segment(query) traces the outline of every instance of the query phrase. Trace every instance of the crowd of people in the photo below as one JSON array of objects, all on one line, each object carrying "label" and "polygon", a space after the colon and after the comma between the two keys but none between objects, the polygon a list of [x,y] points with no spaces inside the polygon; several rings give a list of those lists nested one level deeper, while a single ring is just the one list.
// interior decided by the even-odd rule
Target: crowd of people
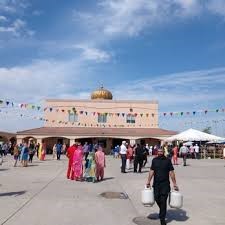
[{"label": "crowd of people", "polygon": [[91,182],[102,181],[104,178],[104,168],[106,167],[105,154],[101,145],[96,145],[94,149],[88,149],[89,147],[88,143],[85,143],[82,147],[81,143],[80,143],[75,142],[73,146],[69,147],[66,153],[66,155],[69,159],[67,172],[67,179],[69,179],[79,181],[87,181]]},{"label": "crowd of people", "polygon": [[172,161],[173,165],[178,165],[178,159],[179,157],[183,158],[183,165],[186,166],[187,158],[198,159],[200,159],[200,148],[197,144],[189,146],[184,145],[186,144],[181,144],[180,146],[176,145],[173,146],[166,143],[162,146],[149,146],[149,144],[139,144],[131,145],[123,141],[121,146],[117,145],[115,147],[111,152],[112,153],[114,158],[121,158],[121,173],[126,173],[126,169],[129,170],[130,168],[130,164],[133,164],[134,173],[138,172],[140,173],[142,172],[142,168],[145,167],[148,161],[149,156],[157,156],[158,152],[159,149],[163,149],[164,153],[164,155]]},{"label": "crowd of people", "polygon": [[[68,161],[67,178],[72,180],[81,181],[93,181],[91,182],[102,181],[104,178],[104,169],[106,165],[105,154],[101,145],[97,144],[93,145],[86,142],[82,147],[81,143],[75,142],[71,147],[67,148],[66,144],[62,144],[59,142],[54,145],[52,150],[53,160],[55,159],[60,160],[63,153],[68,157]],[[18,166],[18,160],[23,167],[28,167],[28,162],[32,164],[34,155],[37,154],[37,158],[42,161],[44,161],[46,156],[46,152],[47,152],[45,143],[39,143],[35,144],[32,140],[28,142],[30,143],[15,144],[13,148],[12,154],[14,158],[14,167]],[[8,154],[5,144],[2,151],[0,153],[1,159]]]}]

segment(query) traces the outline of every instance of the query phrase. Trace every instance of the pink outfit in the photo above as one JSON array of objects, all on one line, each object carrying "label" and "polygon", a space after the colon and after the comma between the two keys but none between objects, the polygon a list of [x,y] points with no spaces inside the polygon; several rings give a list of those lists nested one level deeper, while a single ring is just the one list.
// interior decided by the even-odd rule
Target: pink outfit
[{"label": "pink outfit", "polygon": [[103,180],[104,176],[105,159],[105,153],[101,150],[103,149],[99,149],[95,154],[96,170],[96,177],[98,181],[100,176],[101,180]]},{"label": "pink outfit", "polygon": [[82,164],[83,159],[83,155],[82,146],[78,146],[78,148],[74,151],[73,158],[73,162],[72,171],[73,169],[75,179],[77,180],[81,178],[82,178],[83,174],[83,162]]}]

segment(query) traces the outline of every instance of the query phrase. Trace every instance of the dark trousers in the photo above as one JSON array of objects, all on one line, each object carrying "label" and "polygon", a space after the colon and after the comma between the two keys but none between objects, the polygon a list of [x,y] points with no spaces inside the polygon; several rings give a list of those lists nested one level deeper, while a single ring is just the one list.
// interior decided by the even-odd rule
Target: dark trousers
[{"label": "dark trousers", "polygon": [[[134,162],[134,172],[137,172],[137,168],[139,169],[138,171],[141,172],[143,165],[143,161],[142,157],[135,157]],[[138,167],[139,165],[139,168]]]},{"label": "dark trousers", "polygon": [[163,185],[160,187],[154,187],[154,194],[155,200],[159,208],[159,216],[160,220],[165,220],[167,209],[167,200],[170,189],[171,188],[167,185]]},{"label": "dark trousers", "polygon": [[143,160],[143,167],[144,165],[144,168],[147,163],[147,155],[144,155]]},{"label": "dark trousers", "polygon": [[29,162],[33,163],[32,162],[34,154],[29,154]]},{"label": "dark trousers", "polygon": [[61,152],[57,152],[57,160],[60,160],[61,154]]},{"label": "dark trousers", "polygon": [[125,172],[126,164],[126,154],[121,154],[121,158],[122,162],[121,171],[123,174]]},{"label": "dark trousers", "polygon": [[86,162],[89,154],[89,152],[85,152],[85,160]]},{"label": "dark trousers", "polygon": [[183,166],[186,166],[187,156],[187,154],[182,154],[183,160]]},{"label": "dark trousers", "polygon": [[196,159],[200,159],[200,153],[196,153]]}]

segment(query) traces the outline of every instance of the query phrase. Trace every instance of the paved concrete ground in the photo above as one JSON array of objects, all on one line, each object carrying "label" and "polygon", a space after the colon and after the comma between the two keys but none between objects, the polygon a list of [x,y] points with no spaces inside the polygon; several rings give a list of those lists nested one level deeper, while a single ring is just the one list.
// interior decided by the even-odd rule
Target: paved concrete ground
[{"label": "paved concrete ground", "polygon": [[[27,168],[18,167],[12,168],[13,161],[11,157],[7,156],[4,163],[0,168],[0,224],[11,225],[22,225],[28,223],[32,225],[131,225],[134,218],[140,222],[144,222],[143,225],[159,224],[158,220],[151,220],[146,218],[150,215],[153,216],[158,212],[157,206],[149,207],[142,206],[140,199],[140,194],[146,181],[148,169],[147,167],[142,174],[134,174],[130,172],[126,174],[121,174],[119,170],[120,162],[121,161],[107,157],[106,180],[100,183],[75,182],[65,179],[67,161],[64,157],[61,161],[53,161],[49,156],[46,162],[35,160],[33,164]],[[176,166],[176,171],[178,184],[184,196],[184,206],[182,210],[172,210],[168,208],[168,222],[172,225],[180,224],[191,225],[225,225],[225,161],[221,160],[188,160],[189,167]],[[115,199],[111,200],[102,198],[99,194],[106,191],[126,192],[129,196],[128,200]]]}]

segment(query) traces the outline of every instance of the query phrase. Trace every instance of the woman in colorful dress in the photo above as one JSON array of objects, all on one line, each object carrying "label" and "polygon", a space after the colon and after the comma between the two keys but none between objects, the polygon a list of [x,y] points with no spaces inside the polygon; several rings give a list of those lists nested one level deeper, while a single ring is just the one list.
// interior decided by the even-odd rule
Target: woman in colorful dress
[{"label": "woman in colorful dress", "polygon": [[130,168],[130,164],[132,163],[133,157],[134,152],[132,147],[131,146],[130,144],[128,147],[127,154],[126,165],[126,169],[129,170]]},{"label": "woman in colorful dress", "polygon": [[53,159],[56,159],[57,150],[56,145],[55,143],[52,150],[53,150]]},{"label": "woman in colorful dress", "polygon": [[87,164],[87,168],[86,168],[84,176],[86,181],[89,181],[94,183],[96,180],[96,167],[95,158],[95,154],[94,152],[90,152],[87,159],[88,163]]},{"label": "woman in colorful dress", "polygon": [[15,162],[14,163],[14,167],[18,166],[17,165],[17,164],[19,157],[19,146],[17,144],[14,146],[14,149],[13,153]]},{"label": "woman in colorful dress", "polygon": [[105,153],[103,151],[102,147],[99,147],[96,153],[95,154],[96,171],[96,175],[97,181],[101,180],[101,182],[104,178],[104,169],[106,165],[105,162]]},{"label": "woman in colorful dress", "polygon": [[45,160],[46,152],[46,144],[44,143],[42,143],[39,148],[39,158],[42,162],[43,161]]},{"label": "woman in colorful dress", "polygon": [[178,148],[179,147],[175,146],[172,151],[173,155],[173,163],[174,165],[178,165]]},{"label": "woman in colorful dress", "polygon": [[22,165],[23,167],[27,167],[28,163],[28,161],[29,151],[27,143],[25,143],[22,150],[22,154],[21,159]]},{"label": "woman in colorful dress", "polygon": [[74,174],[74,178],[76,181],[80,180],[81,182],[83,175],[83,152],[82,147],[80,144],[74,152],[73,157],[73,165],[72,169]]}]

